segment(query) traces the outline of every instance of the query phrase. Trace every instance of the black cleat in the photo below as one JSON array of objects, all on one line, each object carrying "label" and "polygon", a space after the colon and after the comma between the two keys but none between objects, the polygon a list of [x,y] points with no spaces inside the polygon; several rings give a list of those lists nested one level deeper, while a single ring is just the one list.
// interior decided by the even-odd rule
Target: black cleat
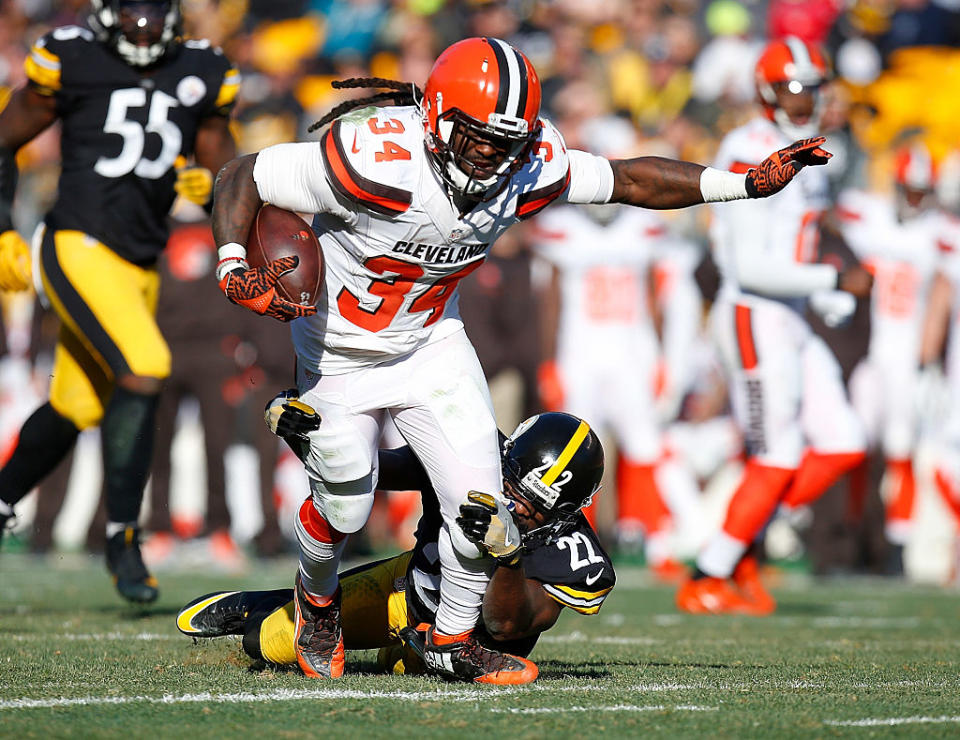
[{"label": "black cleat", "polygon": [[227,591],[210,593],[195,599],[181,609],[176,620],[177,627],[181,633],[192,637],[209,638],[244,634],[246,621],[251,613],[267,613],[290,602],[292,595],[290,589],[280,589],[272,591]]},{"label": "black cleat", "polygon": [[137,603],[150,603],[156,600],[159,594],[156,580],[146,569],[141,556],[139,538],[140,532],[138,528],[126,527],[124,530],[108,538],[106,544],[106,559],[108,570],[112,575],[118,592],[127,600]]},{"label": "black cleat", "polygon": [[423,657],[429,671],[445,678],[454,680],[499,685],[519,685],[531,683],[538,677],[538,668],[534,663],[526,659],[504,653],[485,647],[477,641],[472,632],[457,635],[457,641],[437,645],[434,640],[434,628],[430,627],[426,635]]}]

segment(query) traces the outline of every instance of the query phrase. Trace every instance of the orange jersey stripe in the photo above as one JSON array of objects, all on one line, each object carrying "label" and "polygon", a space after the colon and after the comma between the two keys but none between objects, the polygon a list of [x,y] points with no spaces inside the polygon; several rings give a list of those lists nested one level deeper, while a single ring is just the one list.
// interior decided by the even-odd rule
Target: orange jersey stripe
[{"label": "orange jersey stripe", "polygon": [[322,140],[322,152],[333,185],[340,194],[348,198],[357,200],[363,205],[373,211],[387,215],[402,213],[409,209],[412,199],[411,192],[378,183],[362,176],[352,167],[342,149],[339,132],[341,121],[335,121],[331,129],[327,131]]},{"label": "orange jersey stripe", "polygon": [[518,199],[516,211],[517,217],[521,219],[528,218],[540,212],[564,192],[569,184],[570,178],[569,166],[564,178],[552,184],[522,195]]},{"label": "orange jersey stripe", "polygon": [[758,363],[757,355],[752,333],[751,320],[751,309],[747,306],[739,304],[735,306],[735,316],[737,339],[743,369],[750,370],[755,368]]}]

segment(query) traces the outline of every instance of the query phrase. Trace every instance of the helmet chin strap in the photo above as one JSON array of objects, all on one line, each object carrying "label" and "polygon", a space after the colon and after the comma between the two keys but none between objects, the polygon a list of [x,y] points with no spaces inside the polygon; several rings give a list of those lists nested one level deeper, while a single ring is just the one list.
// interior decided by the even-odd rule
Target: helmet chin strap
[{"label": "helmet chin strap", "polygon": [[132,43],[121,34],[117,38],[115,46],[117,52],[126,63],[132,66],[145,67],[155,62],[165,53],[166,47],[166,42],[161,42],[145,46],[139,46]]},{"label": "helmet chin strap", "polygon": [[818,99],[810,119],[806,124],[797,124],[792,122],[787,114],[782,108],[776,107],[773,114],[775,124],[791,139],[797,140],[811,137],[819,134],[819,130],[821,119],[821,104]]}]

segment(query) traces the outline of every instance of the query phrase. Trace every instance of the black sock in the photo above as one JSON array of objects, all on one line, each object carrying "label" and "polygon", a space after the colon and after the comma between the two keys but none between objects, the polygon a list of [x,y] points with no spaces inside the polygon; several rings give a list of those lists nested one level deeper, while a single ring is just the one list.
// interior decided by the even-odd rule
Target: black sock
[{"label": "black sock", "polygon": [[135,522],[138,518],[144,489],[151,465],[155,427],[154,421],[158,398],[157,394],[144,395],[116,386],[105,412],[101,427],[107,519],[111,522]]},{"label": "black sock", "polygon": [[24,497],[63,460],[76,441],[79,431],[73,423],[55,411],[49,402],[38,408],[26,421],[21,428],[17,445],[10,459],[0,471],[0,498],[11,507]]}]

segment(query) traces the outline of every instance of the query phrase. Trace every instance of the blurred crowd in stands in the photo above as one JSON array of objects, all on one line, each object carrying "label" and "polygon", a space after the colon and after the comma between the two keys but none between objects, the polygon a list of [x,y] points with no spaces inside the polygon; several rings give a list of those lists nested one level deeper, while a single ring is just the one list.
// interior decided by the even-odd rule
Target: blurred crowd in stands
[{"label": "blurred crowd in stands", "polygon": [[[907,141],[922,141],[940,168],[939,204],[960,213],[956,153],[960,136],[960,3],[956,0],[711,0],[184,0],[185,34],[217,43],[244,75],[233,128],[242,154],[276,143],[315,138],[306,128],[346,96],[366,93],[331,88],[337,78],[375,76],[423,84],[438,52],[460,37],[497,36],[520,48],[533,62],[544,85],[544,115],[556,123],[570,145],[615,157],[655,154],[710,164],[722,135],[755,114],[754,62],[765,40],[792,35],[823,45],[832,61],[833,79],[823,93],[822,130],[836,159],[829,168],[835,194],[853,188],[889,192],[893,181],[893,153]],[[164,260],[160,323],[173,352],[174,369],[162,411],[145,528],[154,533],[145,555],[159,564],[187,540],[203,541],[220,563],[241,567],[245,557],[291,553],[285,519],[305,490],[261,420],[264,401],[293,382],[287,328],[228,304],[212,279],[215,251],[203,210],[179,201],[171,216],[177,222]],[[740,440],[725,418],[725,395],[703,333],[702,317],[717,283],[709,261],[708,208],[665,214],[667,247],[651,269],[655,295],[666,315],[677,284],[696,287],[695,303],[674,326],[683,348],[670,346],[662,317],[656,406],[665,459],[681,457],[699,486],[730,491]],[[484,266],[462,284],[461,312],[491,383],[502,430],[551,404],[544,323],[537,320],[550,273],[531,246],[538,240],[535,224],[505,236]],[[882,459],[867,502],[851,506],[841,490],[823,498],[810,522],[791,522],[767,549],[777,556],[795,554],[801,540],[818,571],[901,572],[884,539],[879,487]],[[0,375],[0,459],[19,423],[43,397],[56,329],[33,299],[4,295]],[[86,25],[87,0],[1,0],[0,5],[0,103],[25,80],[22,63],[32,41],[55,25]],[[58,170],[58,133],[55,127],[23,149],[15,221],[26,236],[51,203]],[[206,504],[178,503],[171,453],[175,432],[196,415],[203,431],[205,467],[198,468]],[[72,458],[46,483],[35,515],[22,523],[22,538],[38,553],[54,547],[54,522],[79,465]],[[675,531],[667,550],[674,559],[690,558],[723,506],[670,496]],[[366,533],[368,546],[379,549],[407,543],[415,520],[416,496],[386,495]],[[614,440],[608,450],[610,481],[597,505],[600,533],[623,554],[637,553],[639,536],[617,520]],[[868,324],[863,311],[845,330],[823,328],[848,374],[866,351]],[[937,578],[949,577],[955,556],[952,548]],[[231,463],[258,474],[231,474]],[[236,456],[237,446],[257,454]],[[253,492],[238,498],[232,487]],[[648,563],[660,556],[647,547]]]}]

